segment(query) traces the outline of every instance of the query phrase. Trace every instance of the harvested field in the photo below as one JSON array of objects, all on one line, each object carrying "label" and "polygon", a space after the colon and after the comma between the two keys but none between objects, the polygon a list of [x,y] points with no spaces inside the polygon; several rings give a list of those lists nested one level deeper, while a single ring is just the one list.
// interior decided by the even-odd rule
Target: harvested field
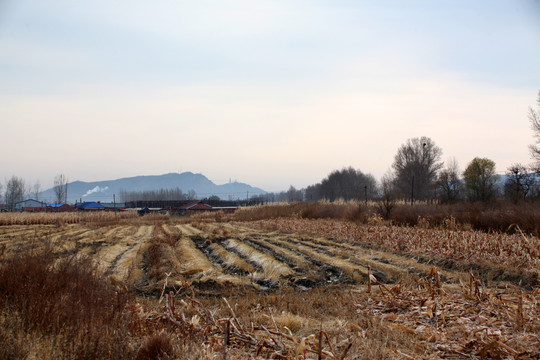
[{"label": "harvested field", "polygon": [[[119,280],[127,278],[130,272],[139,272],[139,280],[134,282],[147,290],[149,285],[159,289],[165,281],[189,282],[195,286],[204,279],[212,279],[223,285],[247,284],[255,289],[284,286],[296,286],[309,287],[343,283],[352,284],[366,284],[369,265],[374,276],[383,283],[391,283],[405,277],[426,275],[431,267],[408,257],[401,258],[395,254],[372,250],[348,243],[338,243],[325,239],[258,231],[251,231],[228,224],[226,232],[237,236],[217,237],[213,235],[218,224],[209,225],[210,234],[189,225],[159,224],[155,226],[118,225],[101,228],[91,228],[82,224],[70,224],[53,228],[31,225],[11,226],[9,231],[0,234],[0,243],[6,245],[7,253],[40,244],[48,243],[58,252],[68,256],[78,252],[91,256],[102,272]],[[443,277],[455,280],[468,277],[466,273],[443,272]],[[149,248],[158,259],[148,255]]]},{"label": "harvested field", "polygon": [[[50,218],[42,225],[19,218],[0,227],[0,262],[44,251],[61,260],[88,258],[95,267],[96,275],[113,285],[131,289],[139,296],[130,309],[137,325],[129,331],[130,348],[144,348],[145,337],[161,331],[171,344],[170,358],[257,358],[306,359],[421,358],[537,358],[540,353],[540,291],[538,287],[538,239],[534,237],[413,228],[401,228],[384,225],[358,225],[336,221],[285,219],[236,223],[199,219],[191,223],[182,218],[157,217],[125,219],[100,225],[90,221],[52,224]],[[1,315],[0,325],[9,323],[5,315]],[[0,339],[10,338],[3,327]],[[498,250],[484,250],[489,246],[496,246]],[[481,239],[489,244],[476,244]]]},{"label": "harvested field", "polygon": [[[527,284],[531,287],[537,286],[540,273],[540,238],[520,233],[511,235],[498,233],[490,234],[478,231],[471,231],[440,229],[427,229],[420,227],[401,227],[389,225],[360,225],[343,221],[327,220],[274,219],[246,223],[251,226],[266,231],[277,231],[287,234],[291,233],[304,234],[308,236],[324,236],[326,242],[341,243],[341,249],[346,244],[366,249],[376,249],[385,257],[388,252],[414,259],[419,263],[424,263],[444,268],[456,274],[455,270],[461,270],[467,273],[472,270],[485,281],[507,280],[522,284]],[[456,277],[446,272],[447,276]]]}]

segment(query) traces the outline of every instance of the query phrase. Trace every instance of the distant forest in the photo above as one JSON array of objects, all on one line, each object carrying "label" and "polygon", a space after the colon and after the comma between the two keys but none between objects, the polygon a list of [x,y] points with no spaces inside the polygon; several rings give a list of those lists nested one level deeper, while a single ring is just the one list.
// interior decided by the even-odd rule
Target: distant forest
[{"label": "distant forest", "polygon": [[146,201],[168,201],[189,200],[193,200],[197,198],[196,191],[191,190],[185,194],[180,188],[174,188],[172,189],[149,190],[143,191],[127,191],[121,190],[119,196],[120,194],[120,202]]}]

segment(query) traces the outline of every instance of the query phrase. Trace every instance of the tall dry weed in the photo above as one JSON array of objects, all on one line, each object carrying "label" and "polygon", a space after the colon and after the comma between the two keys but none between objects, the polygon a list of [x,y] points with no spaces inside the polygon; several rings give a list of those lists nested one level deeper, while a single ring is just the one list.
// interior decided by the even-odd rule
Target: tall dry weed
[{"label": "tall dry weed", "polygon": [[103,226],[117,224],[121,221],[137,218],[137,213],[132,211],[117,212],[101,211],[99,212],[73,212],[51,213],[20,213],[16,212],[8,213],[0,213],[0,226],[23,225],[59,225],[83,223],[99,224]]},{"label": "tall dry weed", "polygon": [[[461,202],[456,204],[417,203],[412,206],[404,202],[397,202],[387,220],[396,226],[419,226],[425,228],[441,228],[459,230],[473,229],[488,232],[514,233],[518,227],[526,234],[540,236],[540,203],[526,203],[516,204],[502,201],[488,204]],[[302,202],[273,204],[242,208],[226,218],[236,221],[253,221],[286,218],[291,219],[329,219],[349,221],[357,223],[370,224],[379,211],[378,204],[370,201],[367,205],[361,202],[336,202],[320,201],[318,202]]]},{"label": "tall dry weed", "polygon": [[[90,259],[72,257],[58,258],[49,247],[42,251],[32,251],[8,258],[3,260],[0,266],[0,306],[3,310],[0,316],[0,358],[9,358],[14,354],[27,354],[37,352],[36,356],[40,358],[114,359],[131,358],[132,352],[127,341],[125,307],[131,296],[124,290],[111,287],[106,280],[97,275],[96,269]],[[19,342],[11,343],[14,338],[32,338],[45,339],[37,343]]]}]

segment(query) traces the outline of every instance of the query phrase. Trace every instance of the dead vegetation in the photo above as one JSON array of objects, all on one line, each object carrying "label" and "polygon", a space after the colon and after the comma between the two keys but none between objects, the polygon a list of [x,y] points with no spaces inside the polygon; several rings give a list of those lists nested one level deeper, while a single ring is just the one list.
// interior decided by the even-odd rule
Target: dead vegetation
[{"label": "dead vegetation", "polygon": [[538,239],[524,234],[505,235],[420,225],[416,227],[395,227],[373,217],[367,225],[338,220],[274,219],[270,221],[228,222],[229,218],[199,217],[189,225],[187,220],[161,216],[154,218],[133,218],[114,223],[107,221],[101,226],[93,222],[70,224],[0,225],[0,358],[41,359],[73,358],[132,359],[442,359],[450,358],[533,359],[540,357],[540,292],[534,279],[538,270]]},{"label": "dead vegetation", "polygon": [[489,234],[485,232],[426,228],[422,227],[401,227],[390,225],[359,225],[354,223],[331,220],[275,219],[250,222],[249,225],[262,229],[287,233],[305,234],[309,236],[323,236],[343,242],[410,255],[420,261],[435,263],[450,270],[456,269],[464,271],[474,270],[488,280],[506,279],[524,283],[530,286],[537,286],[540,272],[540,239],[520,233],[510,235],[498,233]]},{"label": "dead vegetation", "polygon": [[0,302],[2,310],[0,317],[0,358],[6,359],[27,358],[78,358],[82,359],[99,358],[131,358],[133,352],[127,334],[129,319],[124,312],[125,305],[132,301],[132,297],[124,289],[112,287],[106,280],[98,275],[96,269],[89,258],[77,258],[72,256],[60,259],[46,246],[45,249],[28,252],[7,258],[2,258],[0,269]]},{"label": "dead vegetation", "polygon": [[242,208],[234,214],[232,218],[237,221],[250,221],[289,218],[311,219],[315,220],[326,219],[338,220],[360,224],[367,224],[375,217],[384,218],[386,222],[399,226],[420,226],[435,228],[451,226],[455,229],[467,230],[472,229],[489,233],[496,232],[514,234],[518,228],[526,234],[540,236],[540,202],[522,202],[518,204],[502,201],[487,203],[476,203],[462,202],[454,204],[433,204],[418,202],[412,207],[404,201],[397,202],[390,213],[386,214],[378,202],[348,201],[338,201],[332,202],[320,201],[318,202],[304,202],[282,203]]},{"label": "dead vegetation", "polygon": [[99,212],[90,212],[86,213],[82,212],[41,213],[0,213],[0,226],[21,225],[61,225],[68,224],[91,223],[97,223],[101,225],[112,224],[117,224],[123,220],[136,218],[138,214],[134,211],[118,212],[107,212],[101,211]]}]

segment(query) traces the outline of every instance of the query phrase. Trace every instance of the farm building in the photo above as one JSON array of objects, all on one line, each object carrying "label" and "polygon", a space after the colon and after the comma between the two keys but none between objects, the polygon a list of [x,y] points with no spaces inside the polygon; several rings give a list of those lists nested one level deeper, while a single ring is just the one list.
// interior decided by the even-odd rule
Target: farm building
[{"label": "farm building", "polygon": [[211,205],[205,204],[200,201],[193,201],[179,208],[180,211],[210,211],[213,209]]},{"label": "farm building", "polygon": [[32,199],[28,199],[15,203],[14,206],[14,210],[17,211],[23,211],[23,209],[28,209],[30,210],[27,211],[31,211],[30,209],[41,208],[43,208],[46,206],[43,202],[36,200]]},{"label": "farm building", "polygon": [[46,207],[46,211],[51,212],[69,212],[74,211],[77,209],[75,207],[67,204],[47,204]]},{"label": "farm building", "polygon": [[232,202],[205,200],[192,200],[190,201],[138,201],[126,203],[126,207],[125,210],[134,210],[139,212],[139,215],[144,215],[150,213],[162,212],[164,213],[169,212],[181,215],[205,212],[212,212],[221,211],[231,213],[235,211],[238,207],[237,203]]},{"label": "farm building", "polygon": [[97,211],[103,210],[107,209],[101,204],[97,202],[84,202],[79,205],[76,207],[80,210],[87,211]]},{"label": "farm building", "polygon": [[125,210],[126,205],[124,204],[126,203],[109,203],[102,202],[98,203],[105,207],[106,210],[118,210],[116,211]]},{"label": "farm building", "polygon": [[214,211],[234,212],[237,208],[237,206],[213,206],[203,202],[200,200],[198,201],[193,201],[179,208],[178,212],[182,214],[187,214],[199,212],[209,211],[216,212]]}]

